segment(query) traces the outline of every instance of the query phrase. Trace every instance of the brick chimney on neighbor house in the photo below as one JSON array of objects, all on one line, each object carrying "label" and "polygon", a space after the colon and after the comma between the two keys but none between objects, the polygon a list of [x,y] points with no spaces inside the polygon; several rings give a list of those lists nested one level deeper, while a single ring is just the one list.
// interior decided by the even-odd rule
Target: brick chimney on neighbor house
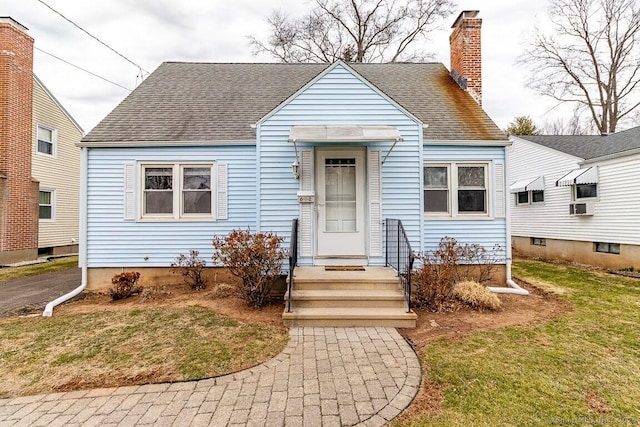
[{"label": "brick chimney on neighbor house", "polygon": [[452,26],[453,30],[450,36],[450,47],[451,75],[461,87],[467,91],[481,106],[482,102],[482,83],[481,60],[481,31],[482,19],[476,17],[480,11],[475,10],[471,11],[463,11],[457,18]]},{"label": "brick chimney on neighbor house", "polygon": [[27,29],[10,17],[0,17],[0,265],[24,260],[37,258],[38,242],[38,182],[32,178],[33,115],[33,47],[34,41],[27,33]]}]

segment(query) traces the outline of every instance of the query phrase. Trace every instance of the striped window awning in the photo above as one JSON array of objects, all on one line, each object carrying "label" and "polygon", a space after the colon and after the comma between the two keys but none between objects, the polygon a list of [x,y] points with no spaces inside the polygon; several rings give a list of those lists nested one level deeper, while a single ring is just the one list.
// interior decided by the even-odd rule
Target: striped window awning
[{"label": "striped window awning", "polygon": [[397,128],[391,126],[377,125],[295,125],[291,127],[289,138],[289,142],[357,142],[361,141],[380,142],[398,142],[403,140]]},{"label": "striped window awning", "polygon": [[573,170],[562,177],[556,182],[556,186],[568,186],[576,184],[598,184],[598,171],[597,166],[593,166],[595,167],[583,168]]},{"label": "striped window awning", "polygon": [[515,193],[531,191],[544,191],[544,176],[540,176],[535,178],[529,179],[525,179],[516,181],[510,185],[510,192]]}]

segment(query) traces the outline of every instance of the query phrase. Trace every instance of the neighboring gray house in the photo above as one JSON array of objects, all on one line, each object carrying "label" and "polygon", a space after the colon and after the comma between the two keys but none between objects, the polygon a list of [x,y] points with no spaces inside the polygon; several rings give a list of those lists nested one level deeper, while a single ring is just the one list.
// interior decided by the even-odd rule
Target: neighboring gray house
[{"label": "neighboring gray house", "polygon": [[511,195],[511,232],[513,249],[519,253],[553,259],[561,259],[614,268],[640,267],[640,154],[640,126],[629,130],[605,136],[513,136],[508,173]]}]

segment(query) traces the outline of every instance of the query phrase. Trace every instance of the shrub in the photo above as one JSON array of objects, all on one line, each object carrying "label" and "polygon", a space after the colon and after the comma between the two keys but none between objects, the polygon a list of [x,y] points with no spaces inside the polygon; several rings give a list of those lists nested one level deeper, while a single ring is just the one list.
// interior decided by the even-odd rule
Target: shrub
[{"label": "shrub", "polygon": [[471,244],[467,243],[458,247],[457,251],[459,258],[459,266],[456,272],[456,281],[466,281],[468,280],[475,281],[481,284],[491,280],[496,267],[497,261],[499,256],[502,252],[502,246],[496,243],[489,252],[485,247],[475,243]]},{"label": "shrub", "polygon": [[203,272],[206,265],[206,260],[198,257],[200,251],[194,250],[190,250],[189,257],[181,253],[171,265],[174,273],[179,273],[183,276],[184,282],[194,290],[202,290],[206,288],[206,284],[203,277]]},{"label": "shrub", "polygon": [[501,307],[501,303],[498,297],[476,281],[466,281],[457,283],[454,287],[453,292],[454,296],[461,301],[477,309],[484,310],[482,309],[496,310]]},{"label": "shrub", "polygon": [[213,240],[214,254],[212,258],[215,263],[220,263],[229,269],[230,273],[242,280],[240,292],[241,297],[250,304],[257,307],[261,307],[265,305],[270,294],[273,283],[280,274],[283,260],[286,256],[280,246],[284,239],[273,233],[251,233],[250,229],[245,230],[234,230],[228,235],[224,237],[215,236]]},{"label": "shrub", "polygon": [[440,241],[435,251],[417,256],[422,266],[413,273],[412,280],[415,289],[414,294],[417,305],[438,311],[443,309],[447,300],[451,298],[455,283],[470,280],[482,283],[490,280],[495,270],[498,257],[501,252],[501,247],[498,243],[489,251],[479,244],[459,244],[455,238],[445,236]]},{"label": "shrub", "polygon": [[113,301],[130,297],[141,292],[142,288],[136,286],[136,283],[140,277],[140,272],[123,272],[112,277],[112,286],[109,291],[109,295]]},{"label": "shrub", "polygon": [[456,277],[456,268],[459,258],[459,247],[456,240],[450,237],[443,237],[439,243],[438,248],[431,253],[422,254],[418,257],[421,263],[421,267],[413,273],[412,282],[414,285],[414,294],[417,305],[436,310],[441,310],[446,300],[450,298],[451,293],[453,289]]}]

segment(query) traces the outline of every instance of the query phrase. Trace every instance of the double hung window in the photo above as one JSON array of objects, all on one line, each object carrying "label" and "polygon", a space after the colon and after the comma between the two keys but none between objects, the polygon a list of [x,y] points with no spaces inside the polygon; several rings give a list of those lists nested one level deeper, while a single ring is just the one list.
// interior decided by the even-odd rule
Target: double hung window
[{"label": "double hung window", "polygon": [[36,149],[38,153],[50,156],[55,156],[55,147],[56,131],[50,128],[39,125],[37,127],[37,145]]},{"label": "double hung window", "polygon": [[41,220],[50,221],[54,220],[54,191],[50,190],[39,190],[39,219]]},{"label": "double hung window", "polygon": [[488,163],[452,163],[439,164],[424,164],[424,211],[425,215],[462,217],[474,215],[481,215],[485,216],[489,215],[488,174]]},{"label": "double hung window", "polygon": [[203,218],[213,218],[213,164],[142,164],[142,218],[172,218],[176,219]]}]

